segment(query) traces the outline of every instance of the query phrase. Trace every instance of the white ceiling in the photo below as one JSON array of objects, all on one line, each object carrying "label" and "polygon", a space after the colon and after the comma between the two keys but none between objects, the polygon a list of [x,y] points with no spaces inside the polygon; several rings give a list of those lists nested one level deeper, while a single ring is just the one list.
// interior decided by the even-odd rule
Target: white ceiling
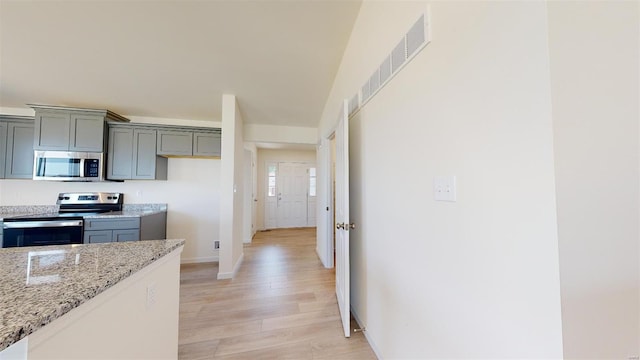
[{"label": "white ceiling", "polygon": [[219,121],[221,116],[221,98],[223,93],[236,94],[245,123],[316,127],[360,6],[360,1],[121,1],[18,1],[0,0],[0,107],[24,107],[28,103],[109,109],[122,115]]}]

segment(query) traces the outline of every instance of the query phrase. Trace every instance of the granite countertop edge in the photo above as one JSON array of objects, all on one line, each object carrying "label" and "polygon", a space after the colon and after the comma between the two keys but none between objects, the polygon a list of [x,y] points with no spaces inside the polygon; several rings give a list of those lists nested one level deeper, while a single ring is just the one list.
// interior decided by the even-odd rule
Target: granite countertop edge
[{"label": "granite countertop edge", "polygon": [[[74,294],[72,302],[61,304],[51,311],[41,314],[37,321],[26,322],[17,326],[11,333],[0,337],[0,352],[17,342],[57,319],[91,299],[99,295],[110,288],[156,261],[178,249],[185,244],[185,239],[168,239],[166,240],[147,240],[136,242],[138,243],[154,241],[164,241],[169,245],[153,255],[120,272],[116,274],[112,274],[106,279],[102,279],[93,286],[84,288]],[[86,244],[85,246],[104,246],[109,244]]]},{"label": "granite countertop edge", "polygon": [[[159,213],[166,213],[168,209],[167,203],[144,203],[142,204],[124,204],[122,211],[101,214],[85,216],[85,218],[110,218],[133,217],[139,217],[151,215]],[[7,218],[22,216],[39,214],[55,216],[58,212],[58,205],[28,205],[26,206],[0,206],[0,222]]]}]

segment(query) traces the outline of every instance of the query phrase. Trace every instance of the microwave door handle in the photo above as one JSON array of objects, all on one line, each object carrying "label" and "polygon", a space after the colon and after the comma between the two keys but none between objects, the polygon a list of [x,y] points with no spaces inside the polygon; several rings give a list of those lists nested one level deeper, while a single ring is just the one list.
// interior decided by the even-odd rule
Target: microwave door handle
[{"label": "microwave door handle", "polygon": [[80,159],[80,178],[84,178],[85,176],[85,163],[86,159],[82,158],[83,159]]}]

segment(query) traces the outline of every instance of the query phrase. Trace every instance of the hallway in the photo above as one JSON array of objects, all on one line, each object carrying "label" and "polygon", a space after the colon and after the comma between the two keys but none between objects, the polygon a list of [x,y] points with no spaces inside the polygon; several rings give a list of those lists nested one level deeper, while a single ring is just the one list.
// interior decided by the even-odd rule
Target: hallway
[{"label": "hallway", "polygon": [[[218,268],[216,263],[191,264],[183,265],[181,271],[179,359],[376,359],[362,333],[352,334],[351,339],[344,338],[335,295],[335,277],[333,269],[324,269],[315,252],[316,237],[314,229],[283,229],[257,233],[252,244],[245,245],[243,265],[233,280],[216,280]],[[357,326],[352,321],[352,328]]]}]

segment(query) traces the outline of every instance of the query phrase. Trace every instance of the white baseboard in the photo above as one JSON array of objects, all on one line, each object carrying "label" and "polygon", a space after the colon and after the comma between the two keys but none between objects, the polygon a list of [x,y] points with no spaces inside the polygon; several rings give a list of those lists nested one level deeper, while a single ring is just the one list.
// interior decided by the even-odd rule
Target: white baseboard
[{"label": "white baseboard", "polygon": [[351,313],[361,329],[365,329],[363,332],[364,335],[371,348],[378,359],[382,359],[381,353],[373,340],[370,335],[366,328],[366,326],[361,320],[357,313],[354,310],[352,306],[350,309]]},{"label": "white baseboard", "polygon": [[180,260],[181,264],[199,263],[212,262],[218,262],[219,260],[219,256],[210,256],[208,257],[184,258]]},{"label": "white baseboard", "polygon": [[232,272],[228,272],[224,273],[219,272],[216,278],[220,280],[225,279],[230,279],[234,278],[237,272],[241,266],[244,257],[244,253],[242,253],[236,263]]}]

